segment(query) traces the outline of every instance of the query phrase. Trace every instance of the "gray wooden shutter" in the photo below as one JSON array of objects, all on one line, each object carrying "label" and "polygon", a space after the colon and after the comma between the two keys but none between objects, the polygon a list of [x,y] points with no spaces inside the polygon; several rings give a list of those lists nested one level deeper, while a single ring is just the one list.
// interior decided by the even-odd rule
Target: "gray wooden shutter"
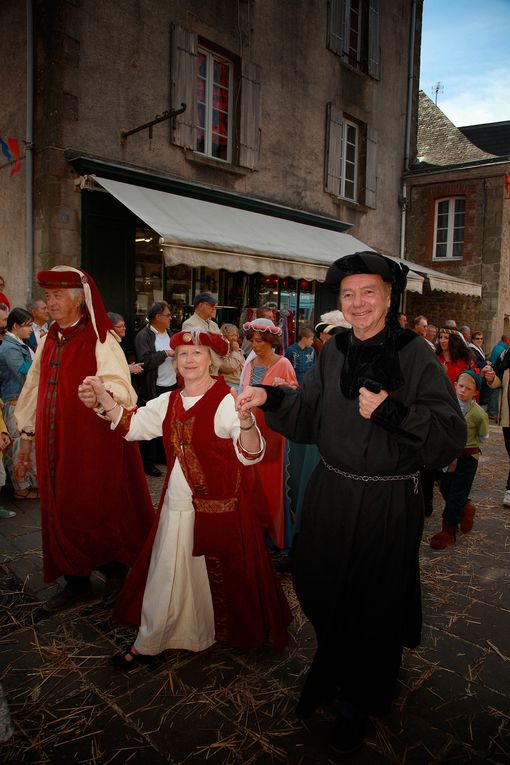
[{"label": "gray wooden shutter", "polygon": [[368,40],[368,74],[375,79],[380,79],[380,0],[369,0]]},{"label": "gray wooden shutter", "polygon": [[328,48],[333,52],[341,56],[344,51],[345,25],[345,0],[328,0],[328,5],[329,9],[328,16]]},{"label": "gray wooden shutter", "polygon": [[242,59],[241,99],[240,128],[239,159],[239,165],[252,169],[256,168],[258,164],[260,148],[261,112],[261,68],[258,64]]},{"label": "gray wooden shutter", "polygon": [[196,72],[197,38],[196,34],[177,25],[172,23],[171,34],[171,107],[178,109],[182,103],[186,103],[186,110],[171,121],[171,141],[180,146],[195,149],[194,134],[195,113],[196,105]]},{"label": "gray wooden shutter", "polygon": [[367,124],[366,170],[365,203],[367,207],[376,208],[377,168],[377,144],[378,138],[377,131]]},{"label": "gray wooden shutter", "polygon": [[327,117],[326,156],[325,181],[325,190],[339,197],[341,186],[342,152],[343,115],[342,111],[330,103],[328,106]]}]

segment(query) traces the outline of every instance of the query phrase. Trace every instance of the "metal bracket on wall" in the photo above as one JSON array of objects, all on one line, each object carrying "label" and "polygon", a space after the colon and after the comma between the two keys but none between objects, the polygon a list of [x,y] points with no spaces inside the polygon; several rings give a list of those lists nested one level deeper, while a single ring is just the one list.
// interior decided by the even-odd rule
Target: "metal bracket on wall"
[{"label": "metal bracket on wall", "polygon": [[153,128],[154,125],[175,117],[183,113],[186,109],[186,103],[181,103],[181,109],[170,109],[154,117],[154,119],[130,130],[120,130],[121,142],[123,145],[129,136],[148,128],[149,132],[149,140],[152,140]]}]

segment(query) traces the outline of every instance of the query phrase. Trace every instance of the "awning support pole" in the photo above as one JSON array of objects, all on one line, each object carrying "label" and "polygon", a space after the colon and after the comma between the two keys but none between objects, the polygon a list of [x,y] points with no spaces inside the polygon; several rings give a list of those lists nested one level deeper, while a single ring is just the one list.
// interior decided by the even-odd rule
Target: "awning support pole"
[{"label": "awning support pole", "polygon": [[154,117],[154,119],[130,130],[120,130],[121,143],[125,143],[128,137],[149,127],[149,138],[152,139],[152,128],[154,125],[175,117],[183,113],[186,109],[186,103],[181,103],[181,109],[171,109],[166,111],[161,114]]}]

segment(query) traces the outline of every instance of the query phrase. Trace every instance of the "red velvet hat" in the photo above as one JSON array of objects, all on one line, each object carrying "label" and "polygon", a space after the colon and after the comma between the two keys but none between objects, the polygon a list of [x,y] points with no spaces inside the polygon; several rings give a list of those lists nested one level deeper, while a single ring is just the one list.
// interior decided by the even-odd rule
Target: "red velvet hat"
[{"label": "red velvet hat", "polygon": [[86,307],[97,335],[101,343],[105,342],[107,331],[113,329],[113,325],[109,319],[100,294],[91,276],[81,270],[69,266],[61,265],[48,270],[40,270],[37,274],[38,285],[45,289],[83,289]]},{"label": "red velvet hat", "polygon": [[178,346],[187,345],[208,346],[221,357],[227,355],[229,348],[229,343],[222,335],[215,333],[203,331],[198,328],[192,328],[192,329],[179,332],[172,335],[170,342],[171,348],[175,350]]}]

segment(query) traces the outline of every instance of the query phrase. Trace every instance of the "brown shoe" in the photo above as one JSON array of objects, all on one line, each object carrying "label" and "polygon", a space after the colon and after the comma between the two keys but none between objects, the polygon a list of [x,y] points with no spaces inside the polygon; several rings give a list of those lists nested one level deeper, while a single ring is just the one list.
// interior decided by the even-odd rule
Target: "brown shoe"
[{"label": "brown shoe", "polygon": [[452,524],[449,524],[443,521],[442,530],[433,535],[429,542],[432,549],[444,549],[455,544],[456,538],[456,526]]},{"label": "brown shoe", "polygon": [[476,512],[476,508],[474,504],[469,500],[464,507],[464,511],[462,519],[460,523],[460,528],[463,534],[470,532],[473,527],[474,519]]}]

